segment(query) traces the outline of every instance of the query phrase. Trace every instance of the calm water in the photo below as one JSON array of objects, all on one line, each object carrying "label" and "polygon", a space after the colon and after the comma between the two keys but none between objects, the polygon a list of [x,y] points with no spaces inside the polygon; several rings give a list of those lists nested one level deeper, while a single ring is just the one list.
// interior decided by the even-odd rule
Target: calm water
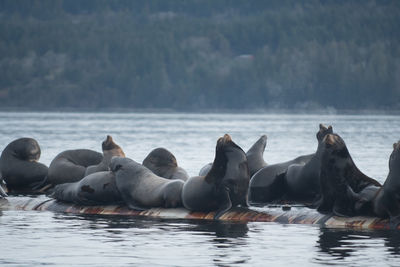
[{"label": "calm water", "polygon": [[[134,219],[123,217],[91,216],[80,216],[48,212],[14,211],[0,211],[0,265],[29,266],[35,265],[140,266],[146,265],[157,266],[285,266],[294,264],[298,266],[324,266],[328,264],[355,266],[400,266],[400,233],[396,231],[356,231],[340,229],[328,229],[307,225],[285,225],[273,223],[256,223],[238,224],[214,222]],[[333,125],[335,131],[343,137],[357,165],[365,173],[383,183],[388,171],[388,159],[394,142],[400,139],[400,121],[397,116],[375,115],[303,115],[245,114],[147,114],[63,113],[0,113],[0,151],[12,140],[21,137],[34,137],[39,143],[42,150],[41,162],[48,165],[57,154],[65,149],[87,148],[101,151],[101,143],[109,133],[130,158],[140,161],[155,147],[164,146],[174,153],[180,165],[186,169],[190,175],[196,175],[203,165],[213,160],[216,140],[225,133],[229,133],[237,144],[246,150],[263,134],[268,134],[268,142],[264,158],[269,163],[284,161],[300,155],[314,152],[317,145],[315,135],[320,122]]]}]

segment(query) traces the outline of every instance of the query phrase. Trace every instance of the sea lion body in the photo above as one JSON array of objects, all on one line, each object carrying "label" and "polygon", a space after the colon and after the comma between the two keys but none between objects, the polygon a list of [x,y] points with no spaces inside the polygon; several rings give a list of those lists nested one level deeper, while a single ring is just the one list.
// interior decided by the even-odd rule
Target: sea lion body
[{"label": "sea lion body", "polygon": [[382,187],[378,192],[374,198],[372,207],[375,214],[380,217],[389,217],[391,221],[392,226],[397,226],[400,222],[400,141],[393,145],[393,150],[390,156],[389,163],[389,173]]},{"label": "sea lion body", "polygon": [[111,170],[115,173],[117,187],[120,192],[122,197],[129,207],[134,209],[141,210],[153,207],[159,207],[172,208],[182,206],[181,193],[184,182],[180,180],[170,180],[156,175],[146,167],[128,158],[114,157],[111,162]]},{"label": "sea lion body", "polygon": [[[319,160],[317,155],[314,153],[312,154],[300,156],[292,160],[281,163],[268,165],[257,172],[251,177],[250,186],[249,199],[253,202],[269,202],[277,200],[307,201],[313,201],[319,191]],[[334,131],[331,126],[327,127],[321,124],[319,126],[319,131],[315,134],[318,141],[320,143],[324,136]]]},{"label": "sea lion body", "polygon": [[161,177],[172,180],[179,180],[186,181],[189,177],[186,171],[182,168],[178,166],[177,161],[175,157],[171,152],[164,148],[156,148],[150,152],[148,156],[144,159],[142,164],[149,169],[155,174]]},{"label": "sea lion body", "polygon": [[364,197],[369,195],[368,190],[374,190],[374,187],[381,187],[380,183],[362,173],[357,167],[352,159],[343,139],[338,134],[327,134],[320,144],[318,150],[320,154],[321,162],[320,184],[321,186],[321,198],[318,204],[317,210],[324,213],[334,212],[333,213],[340,216],[350,216],[359,215],[358,207],[363,200],[361,196],[364,190]]},{"label": "sea lion body", "polygon": [[67,183],[56,185],[51,196],[60,201],[73,203],[81,205],[104,205],[113,204],[123,201],[116,185],[114,173],[110,171],[104,171],[93,173],[74,183]]},{"label": "sea lion body", "polygon": [[[262,135],[252,146],[246,153],[250,176],[251,177],[258,171],[267,165],[263,158],[263,154],[265,150],[267,140],[267,136],[266,135]],[[213,163],[208,163],[200,169],[199,174],[199,176],[205,176],[211,169]]]},{"label": "sea lion body", "polygon": [[230,136],[226,134],[217,141],[215,158],[211,169],[206,176],[197,176],[189,178],[183,186],[182,195],[182,199],[184,207],[193,211],[217,211],[214,218],[218,218],[225,212],[236,205],[248,206],[248,188],[250,179],[246,155],[242,149],[233,142]]},{"label": "sea lion body", "polygon": [[315,154],[311,154],[309,155],[304,155],[296,158],[292,160],[281,163],[269,165],[261,169],[253,175],[250,181],[250,188],[249,197],[250,201],[257,202],[269,202],[277,199],[283,196],[287,192],[286,179],[284,176],[290,165],[296,165],[300,167],[309,161]]},{"label": "sea lion body", "polygon": [[9,191],[24,191],[31,192],[35,186],[44,180],[48,173],[48,167],[41,163],[37,162],[39,160],[41,153],[40,147],[36,140],[31,138],[20,138],[9,143],[3,151],[0,158],[0,170],[2,178],[6,183]]},{"label": "sea lion body", "polygon": [[313,201],[319,195],[320,191],[319,177],[320,173],[320,162],[318,157],[314,154],[312,158],[308,162],[300,164],[293,164],[289,166],[285,174],[286,186],[287,184],[286,198],[290,200],[301,201]]},{"label": "sea lion body", "polygon": [[60,153],[53,159],[49,167],[48,176],[46,183],[54,185],[75,182],[81,180],[85,175],[86,169],[88,166],[95,165],[99,164],[103,158],[102,154],[92,150],[84,149],[77,149],[75,150],[67,150]]},{"label": "sea lion body", "polygon": [[118,157],[125,157],[125,153],[123,151],[120,146],[119,146],[115,143],[110,135],[107,135],[107,136],[106,140],[102,142],[102,146],[103,156],[102,161],[97,165],[88,166],[85,171],[84,177],[85,176],[96,172],[107,171],[108,171],[111,160],[111,158],[115,156]]}]

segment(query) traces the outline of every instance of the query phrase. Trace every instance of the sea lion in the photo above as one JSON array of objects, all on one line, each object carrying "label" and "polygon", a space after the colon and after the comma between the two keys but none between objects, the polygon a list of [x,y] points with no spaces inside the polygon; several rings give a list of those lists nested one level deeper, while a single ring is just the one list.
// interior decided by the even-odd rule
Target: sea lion
[{"label": "sea lion", "polygon": [[387,177],[381,189],[377,193],[373,200],[372,207],[375,215],[379,217],[390,217],[390,223],[392,228],[396,228],[400,223],[400,141],[393,144],[393,150],[390,156],[389,161],[389,172]]},{"label": "sea lion", "polygon": [[[250,186],[249,199],[253,202],[268,202],[284,198],[291,200],[300,200],[305,201],[312,200],[317,192],[319,191],[319,161],[316,157],[315,153],[312,154],[300,156],[292,160],[281,163],[268,165],[257,172],[251,177]],[[333,132],[332,126],[327,127],[320,123],[316,137],[319,144],[325,135]]]},{"label": "sea lion", "polygon": [[264,153],[267,141],[267,137],[266,135],[262,135],[252,146],[246,153],[249,168],[250,176],[251,177],[259,170],[268,165],[267,164],[264,160],[263,155],[263,153]]},{"label": "sea lion", "polygon": [[172,208],[182,206],[181,193],[184,182],[181,180],[171,180],[158,176],[144,166],[128,158],[113,157],[110,166],[113,173],[115,174],[117,187],[127,205],[131,208],[137,210],[144,210],[153,207],[157,207]]},{"label": "sea lion", "polygon": [[357,203],[361,202],[360,193],[371,186],[381,187],[380,183],[362,173],[357,167],[352,159],[344,141],[338,134],[327,134],[319,145],[318,153],[320,154],[321,164],[320,180],[321,190],[321,198],[318,204],[317,210],[323,213],[327,213],[332,212],[337,215],[342,216],[351,216],[358,215],[357,208]]},{"label": "sea lion", "polygon": [[207,164],[201,168],[198,175],[201,176],[206,176],[211,169],[213,164],[214,163],[209,163]]},{"label": "sea lion", "polygon": [[152,150],[144,160],[142,164],[149,169],[154,173],[159,176],[168,179],[173,180],[177,179],[181,180],[186,181],[189,177],[186,171],[182,168],[178,166],[177,161],[175,157],[171,152],[164,148],[157,148]]},{"label": "sea lion", "polygon": [[229,135],[227,134],[217,140],[215,157],[211,169],[206,176],[197,176],[189,178],[183,186],[182,195],[182,199],[184,207],[193,211],[216,211],[214,218],[218,219],[221,215],[232,207],[239,205],[248,206],[247,198],[248,194],[248,187],[250,178],[246,155],[242,149],[234,143]]},{"label": "sea lion", "polygon": [[114,204],[122,201],[121,196],[116,186],[115,177],[114,173],[110,171],[102,171],[93,173],[74,183],[67,183],[56,185],[51,196],[56,199],[63,202],[69,202],[81,205],[103,205]]},{"label": "sea lion", "polygon": [[[267,164],[263,158],[263,154],[265,150],[266,145],[267,137],[266,135],[262,135],[252,146],[247,152],[246,155],[249,168],[250,176],[251,177],[259,170],[268,165]],[[199,174],[199,176],[205,176],[211,169],[213,163],[208,163],[200,169]]]},{"label": "sea lion", "polygon": [[0,170],[2,178],[6,183],[9,192],[13,191],[20,192],[20,191],[27,192],[32,192],[34,187],[38,184],[43,181],[48,173],[48,167],[43,164],[38,162],[41,154],[41,150],[37,141],[32,138],[20,138],[9,143],[3,151],[0,158]]},{"label": "sea lion", "polygon": [[85,175],[86,168],[89,166],[99,164],[103,158],[102,154],[92,150],[84,149],[78,149],[74,150],[67,150],[60,153],[53,159],[49,167],[48,176],[45,183],[53,186],[59,184],[75,182],[81,180]]},{"label": "sea lion", "polygon": [[86,169],[84,176],[86,176],[93,173],[103,171],[108,171],[111,160],[112,157],[116,156],[121,157],[125,157],[125,155],[122,149],[115,143],[110,135],[107,135],[106,140],[102,142],[103,159],[102,160],[98,165],[88,166]]}]

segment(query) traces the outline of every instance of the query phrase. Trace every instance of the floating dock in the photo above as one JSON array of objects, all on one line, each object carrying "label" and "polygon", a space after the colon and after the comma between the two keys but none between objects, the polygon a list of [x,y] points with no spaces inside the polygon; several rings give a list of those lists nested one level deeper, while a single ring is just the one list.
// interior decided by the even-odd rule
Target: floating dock
[{"label": "floating dock", "polygon": [[[373,229],[390,229],[389,220],[372,217],[341,217],[321,214],[315,210],[304,207],[293,206],[288,210],[283,210],[281,206],[269,207],[234,208],[221,216],[219,220],[234,222],[273,222],[289,224],[307,224],[320,225],[325,227],[340,228]],[[186,209],[182,208],[167,209],[163,208],[153,208],[143,211],[130,210],[127,206],[121,205],[91,206],[81,206],[73,204],[60,202],[45,196],[25,197],[27,196],[11,196],[4,199],[0,199],[0,210],[18,210],[41,211],[49,211],[76,214],[107,215],[122,216],[143,217],[169,219],[200,220],[213,220],[215,212],[192,212]]]}]

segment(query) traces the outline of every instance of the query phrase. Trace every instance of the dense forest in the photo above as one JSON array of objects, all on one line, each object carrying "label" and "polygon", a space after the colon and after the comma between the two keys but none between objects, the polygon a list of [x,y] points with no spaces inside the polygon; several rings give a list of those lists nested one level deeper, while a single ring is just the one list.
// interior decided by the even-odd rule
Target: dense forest
[{"label": "dense forest", "polygon": [[221,0],[138,0],[134,1],[84,0],[0,0],[0,109],[89,109],[112,108],[190,110],[302,108],[373,109],[400,110],[400,1],[347,1],[311,0],[307,1]]}]

